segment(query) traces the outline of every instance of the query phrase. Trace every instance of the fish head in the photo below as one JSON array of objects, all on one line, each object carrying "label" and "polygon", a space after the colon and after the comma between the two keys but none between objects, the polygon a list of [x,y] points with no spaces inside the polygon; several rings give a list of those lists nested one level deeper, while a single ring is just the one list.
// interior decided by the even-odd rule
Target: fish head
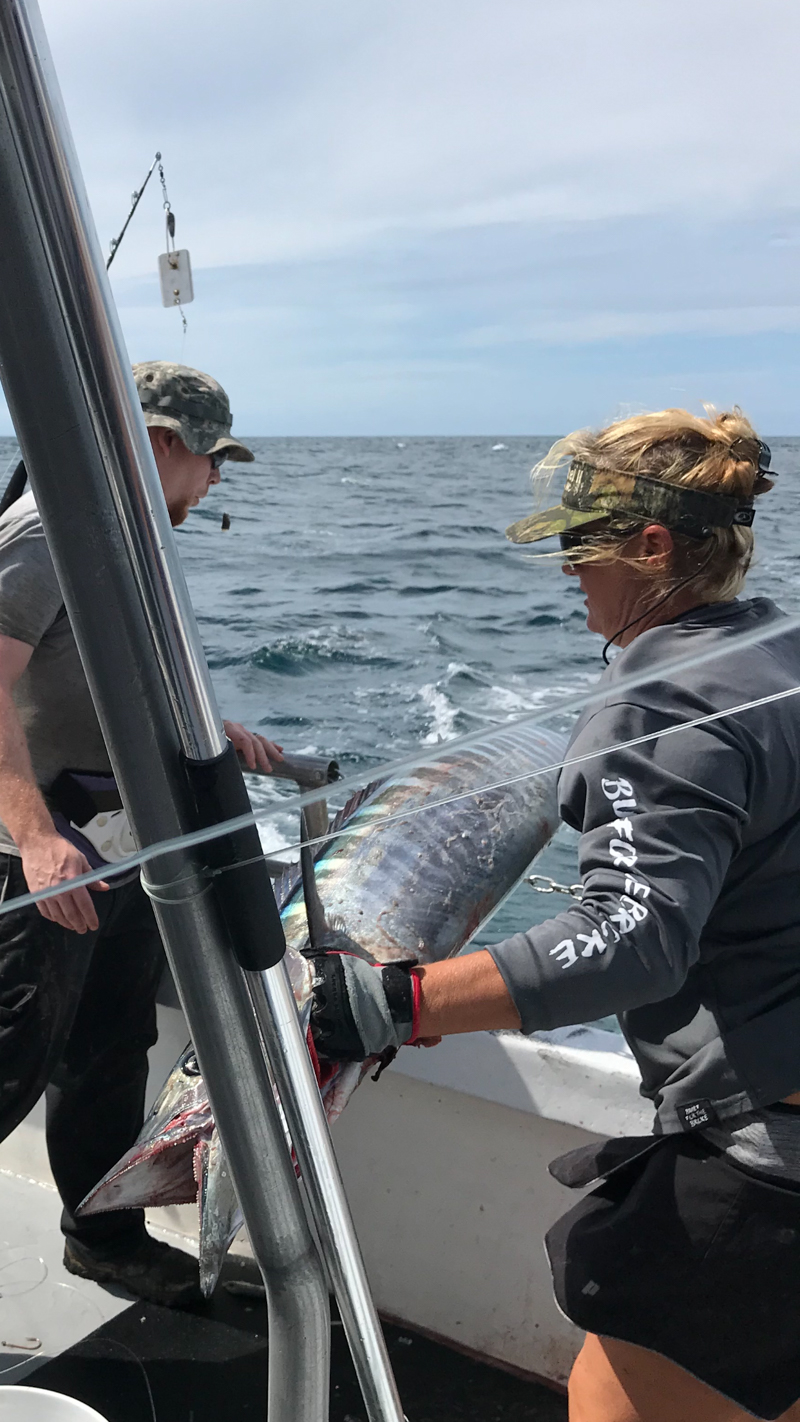
[{"label": "fish head", "polygon": [[198,1197],[193,1162],[197,1140],[211,1134],[214,1123],[208,1096],[194,1050],[190,1043],[181,1055],[150,1112],[134,1145],[94,1188],[77,1209],[80,1217],[116,1209],[192,1202]]}]

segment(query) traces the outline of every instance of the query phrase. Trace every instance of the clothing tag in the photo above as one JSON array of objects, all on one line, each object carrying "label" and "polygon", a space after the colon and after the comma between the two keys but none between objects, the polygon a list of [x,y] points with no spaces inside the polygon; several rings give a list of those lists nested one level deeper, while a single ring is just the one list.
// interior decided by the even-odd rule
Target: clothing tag
[{"label": "clothing tag", "polygon": [[677,1106],[677,1114],[685,1131],[689,1132],[701,1129],[718,1123],[718,1117],[709,1099],[705,1099]]}]

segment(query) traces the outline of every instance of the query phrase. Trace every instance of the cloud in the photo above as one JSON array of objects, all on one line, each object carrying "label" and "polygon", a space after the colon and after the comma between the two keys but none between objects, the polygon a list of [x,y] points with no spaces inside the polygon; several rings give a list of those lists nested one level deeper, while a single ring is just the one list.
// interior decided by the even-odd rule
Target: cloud
[{"label": "cloud", "polygon": [[165,235],[155,175],[111,271],[132,358],[166,355],[212,369],[229,387],[252,432],[549,430],[595,418],[618,402],[671,403],[678,387],[694,400],[737,398],[784,432],[797,425],[793,348],[800,304],[794,247],[800,242],[800,94],[794,74],[800,14],[793,0],[703,0],[604,0],[409,0],[381,7],[372,0],[298,0],[290,7],[266,0],[178,0],[122,6],[97,0],[42,0],[43,13],[103,247],[118,230],[156,148],[162,149],[179,244],[191,249],[197,294],[184,347],[177,315],[161,309],[154,272]]},{"label": "cloud", "polygon": [[[750,0],[673,0],[642,5],[639,0],[564,0],[557,6],[538,0],[405,0],[402,5],[377,6],[370,0],[299,0],[291,7],[255,0],[227,0],[224,12],[211,0],[138,1],[135,7],[110,6],[103,0],[45,0],[44,13],[100,227],[110,235],[155,147],[164,150],[173,201],[201,266],[290,259],[327,254],[402,228],[436,230],[513,221],[582,220],[675,211],[731,215],[794,202],[800,173],[800,102],[793,60],[800,16],[791,0],[755,7]],[[137,271],[152,251],[152,206],[130,234],[123,272]]]}]

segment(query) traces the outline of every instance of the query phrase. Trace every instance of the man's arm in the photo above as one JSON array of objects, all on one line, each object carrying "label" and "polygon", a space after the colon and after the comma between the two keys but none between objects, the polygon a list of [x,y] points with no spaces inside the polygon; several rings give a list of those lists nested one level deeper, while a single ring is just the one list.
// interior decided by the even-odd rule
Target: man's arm
[{"label": "man's arm", "polygon": [[[74,878],[90,869],[88,862],[78,849],[58,834],[43,797],[35,781],[28,748],[12,694],[13,687],[28,665],[33,649],[29,644],[0,634],[0,814],[20,852],[25,879],[31,892]],[[81,933],[98,928],[98,920],[90,893],[85,886],[37,904],[43,917],[65,928]],[[105,889],[109,885],[99,884],[94,888]]]}]

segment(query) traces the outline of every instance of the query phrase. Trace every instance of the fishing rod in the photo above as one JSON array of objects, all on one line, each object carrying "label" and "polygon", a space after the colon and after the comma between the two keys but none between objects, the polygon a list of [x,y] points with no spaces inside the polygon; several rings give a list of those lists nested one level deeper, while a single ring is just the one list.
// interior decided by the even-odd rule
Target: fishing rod
[{"label": "fishing rod", "polygon": [[110,268],[116,254],[151,177],[162,156],[160,152],[156,152],[154,159],[139,190],[133,193],[131,199],[132,205],[118,237],[110,240],[110,254],[106,263],[106,271]]}]

